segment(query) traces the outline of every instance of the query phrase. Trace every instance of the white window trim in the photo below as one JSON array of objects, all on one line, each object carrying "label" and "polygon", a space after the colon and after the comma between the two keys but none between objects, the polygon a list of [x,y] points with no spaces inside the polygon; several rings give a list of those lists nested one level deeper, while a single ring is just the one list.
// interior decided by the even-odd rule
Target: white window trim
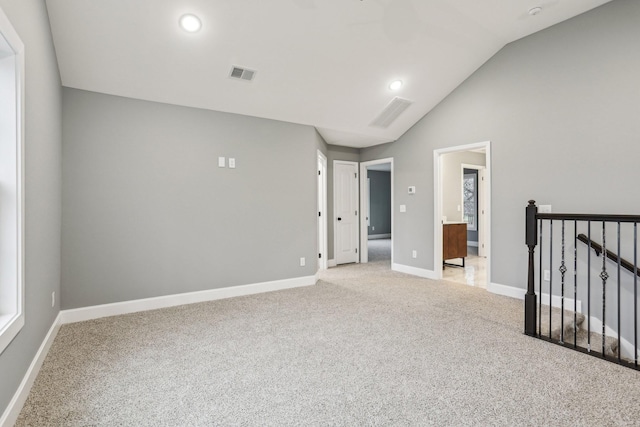
[{"label": "white window trim", "polygon": [[16,88],[16,102],[15,109],[17,121],[16,128],[16,229],[15,239],[15,243],[16,255],[16,290],[15,313],[0,313],[0,355],[21,330],[25,323],[25,294],[24,271],[24,170],[24,134],[25,64],[24,45],[2,9],[0,9],[0,32],[15,54]]}]

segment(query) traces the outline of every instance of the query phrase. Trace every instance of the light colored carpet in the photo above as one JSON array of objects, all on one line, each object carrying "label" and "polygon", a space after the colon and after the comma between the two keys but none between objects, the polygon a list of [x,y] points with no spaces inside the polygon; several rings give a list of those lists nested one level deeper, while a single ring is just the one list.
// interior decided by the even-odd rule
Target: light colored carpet
[{"label": "light colored carpet", "polygon": [[386,261],[391,261],[391,239],[374,239],[372,240],[368,240],[368,258],[369,262]]},{"label": "light colored carpet", "polygon": [[334,268],[325,272],[316,286],[113,317],[62,326],[16,425],[23,426],[99,426],[320,425],[495,425],[510,426],[638,425],[640,421],[640,384],[638,372],[522,335],[523,302],[494,295],[483,290],[449,282],[436,282],[389,271],[387,261]]}]

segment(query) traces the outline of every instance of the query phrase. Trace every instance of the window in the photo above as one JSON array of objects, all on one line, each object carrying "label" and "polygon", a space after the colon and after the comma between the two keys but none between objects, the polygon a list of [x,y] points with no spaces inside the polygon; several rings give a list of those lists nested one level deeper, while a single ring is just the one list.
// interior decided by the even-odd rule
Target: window
[{"label": "window", "polygon": [[24,111],[23,107],[24,87],[24,46],[3,11],[0,8],[0,354],[5,349],[22,328],[24,324],[23,223],[23,155],[23,122]]},{"label": "window", "polygon": [[477,170],[470,173],[468,173],[466,169],[463,175],[463,202],[464,204],[463,221],[468,224],[467,229],[473,231],[477,230]]}]

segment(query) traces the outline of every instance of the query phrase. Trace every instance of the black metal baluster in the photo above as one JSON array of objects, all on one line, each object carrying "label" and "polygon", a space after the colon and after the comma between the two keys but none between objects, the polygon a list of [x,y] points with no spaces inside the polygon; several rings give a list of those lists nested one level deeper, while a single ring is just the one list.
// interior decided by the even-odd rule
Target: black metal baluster
[{"label": "black metal baluster", "polygon": [[565,274],[567,270],[565,263],[565,220],[562,220],[561,253],[561,265],[559,269],[561,276],[561,328],[560,343],[564,344],[564,298],[565,278]]},{"label": "black metal baluster", "polygon": [[621,289],[621,244],[620,240],[621,232],[621,224],[618,220],[617,235],[617,253],[618,255],[617,272],[618,279],[617,284],[617,332],[618,344],[617,353],[618,362],[622,361],[621,360],[621,320],[621,299],[620,295]]},{"label": "black metal baluster", "polygon": [[577,220],[574,220],[574,348],[578,347],[577,346],[577,234],[578,236],[577,229]]},{"label": "black metal baluster", "polygon": [[637,294],[638,274],[637,251],[637,222],[634,222],[634,286],[634,364],[637,369],[638,365],[638,357],[637,328],[638,319],[637,314],[637,300],[638,296]]},{"label": "black metal baluster", "polygon": [[600,277],[602,281],[602,329],[601,333],[602,337],[602,357],[605,358],[605,344],[606,312],[606,283],[609,276],[606,270],[606,255],[607,251],[606,246],[606,225],[605,221],[602,221],[602,270],[600,274]]},{"label": "black metal baluster", "polygon": [[542,318],[542,289],[543,277],[542,272],[543,272],[542,268],[543,252],[543,220],[539,220],[539,244],[540,248],[539,255],[539,302],[538,307],[539,311],[538,320],[538,335],[542,336],[541,320]]},{"label": "black metal baluster", "polygon": [[552,270],[553,244],[553,220],[550,220],[550,232],[549,259],[550,263],[549,266],[549,271],[550,275],[549,280],[549,337],[551,340],[552,336],[552,290],[553,274],[551,274]]},{"label": "black metal baluster", "polygon": [[590,329],[591,319],[590,312],[591,278],[591,252],[592,248],[591,239],[591,221],[588,221],[588,246],[587,269],[587,318],[587,323],[588,327],[587,334],[587,351],[590,352],[591,351],[590,334]]}]

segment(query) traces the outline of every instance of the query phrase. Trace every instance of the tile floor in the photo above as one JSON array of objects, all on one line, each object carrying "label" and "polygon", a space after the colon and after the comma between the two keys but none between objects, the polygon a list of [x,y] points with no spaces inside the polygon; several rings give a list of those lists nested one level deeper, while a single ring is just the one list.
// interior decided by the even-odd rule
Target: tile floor
[{"label": "tile floor", "polygon": [[[443,272],[443,280],[447,280],[465,284],[481,288],[486,289],[487,285],[487,272],[486,265],[487,261],[485,257],[479,257],[477,254],[477,248],[473,247],[468,247],[468,255],[465,259],[465,268],[457,267],[445,266]],[[447,260],[453,264],[462,264],[461,259]]]}]

